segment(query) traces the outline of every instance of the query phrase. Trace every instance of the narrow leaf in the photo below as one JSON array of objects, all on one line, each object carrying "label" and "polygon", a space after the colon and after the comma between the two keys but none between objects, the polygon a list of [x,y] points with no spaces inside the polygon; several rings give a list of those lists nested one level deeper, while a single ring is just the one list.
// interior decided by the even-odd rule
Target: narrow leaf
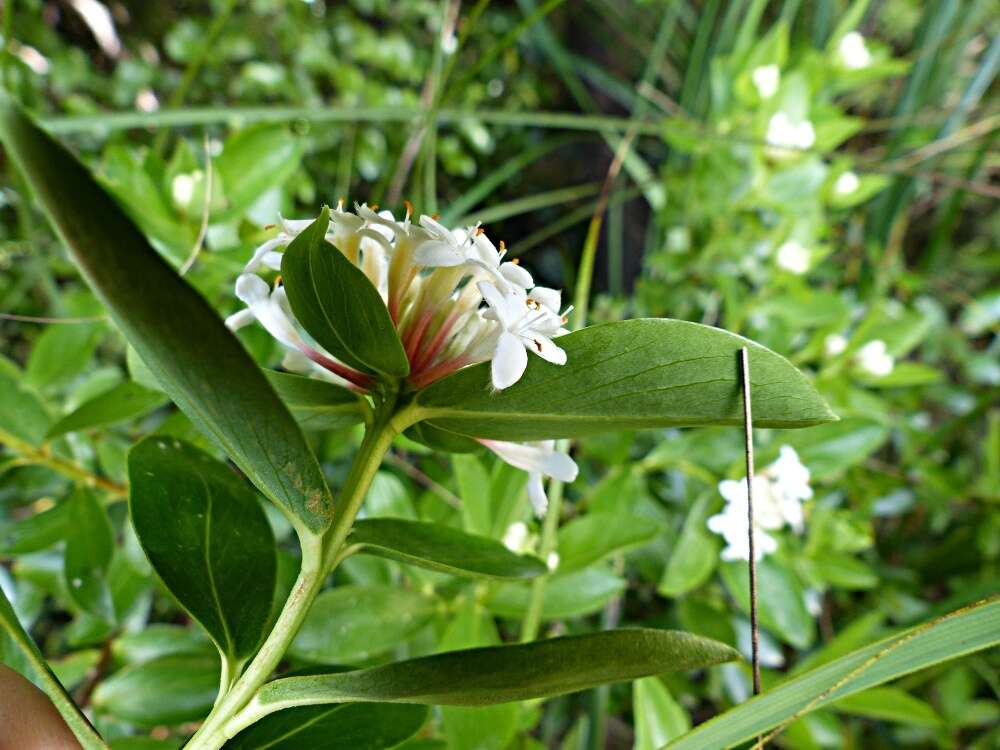
[{"label": "narrow leaf", "polygon": [[108,581],[108,571],[114,552],[114,533],[106,512],[90,489],[78,487],[66,502],[70,505],[69,515],[72,532],[68,537],[65,551],[64,570],[65,580],[70,597],[87,612],[109,622],[114,620],[115,613]]},{"label": "narrow leaf", "polygon": [[567,363],[561,367],[532,356],[525,374],[517,384],[500,392],[491,391],[489,363],[464,369],[426,388],[416,399],[430,425],[464,435],[504,440],[533,440],[579,436],[622,429],[706,425],[737,425],[741,423],[738,353],[743,346],[749,347],[755,424],[761,427],[804,427],[836,419],[812,385],[787,360],[764,347],[720,329],[677,320],[642,319],[596,325],[557,339],[567,354]]},{"label": "narrow leaf", "polygon": [[40,397],[28,386],[24,383],[24,376],[15,367],[11,366],[11,372],[0,368],[0,442],[10,442],[12,438],[34,446],[40,445],[44,441],[46,433],[52,421]]},{"label": "narrow leaf", "polygon": [[996,597],[963,609],[853,652],[805,674],[788,680],[762,694],[714,718],[667,746],[662,750],[700,750],[707,747],[728,748],[749,740],[800,715],[827,705],[834,701],[941,662],[1000,645],[1000,599]]},{"label": "narrow leaf", "polygon": [[586,514],[561,527],[558,533],[559,575],[564,574],[584,568],[615,553],[643,545],[655,537],[660,530],[659,524],[647,517],[624,513],[599,513]]},{"label": "narrow leaf", "polygon": [[678,631],[642,629],[624,629],[591,634],[561,637],[519,645],[506,645],[449,652],[365,669],[334,674],[280,679],[264,686],[253,703],[262,716],[288,706],[363,701],[441,705],[477,706],[548,697],[665,672],[698,669],[739,658],[737,652],[721,643]]},{"label": "narrow leaf", "polygon": [[384,518],[360,520],[356,523],[347,543],[360,546],[364,552],[455,575],[479,578],[512,579],[531,578],[545,573],[547,569],[543,562],[534,557],[516,554],[500,543],[490,538],[469,534],[453,528],[433,523]]},{"label": "narrow leaf", "polygon": [[1,586],[0,588],[0,632],[5,633],[30,665],[33,670],[39,686],[48,696],[84,750],[108,750],[107,746],[87,719],[79,709],[52,671],[35,643],[22,627]]},{"label": "narrow leaf", "polygon": [[108,391],[90,399],[58,421],[48,432],[48,439],[70,432],[113,424],[140,416],[165,402],[165,398],[162,393],[144,387],[134,382],[126,381]]},{"label": "narrow leaf", "polygon": [[10,98],[0,95],[0,138],[20,167],[91,286],[111,312],[119,328],[156,375],[164,390],[199,427],[213,437],[266,495],[286,508],[311,531],[322,531],[331,520],[333,502],[317,462],[296,423],[238,340],[228,331],[211,306],[160,257],[116,203],[69,152],[30,121]]},{"label": "narrow leaf", "polygon": [[299,424],[307,430],[330,430],[343,428],[364,421],[371,408],[364,399],[346,388],[319,379],[286,373],[265,370],[265,374],[279,396],[284,401]]},{"label": "narrow leaf", "polygon": [[396,746],[417,732],[426,721],[428,710],[423,706],[368,703],[352,703],[292,708],[273,714],[241,732],[224,745],[224,750],[369,750],[380,750]]},{"label": "narrow leaf", "polygon": [[206,629],[225,658],[234,663],[253,654],[263,635],[270,616],[276,581],[277,557],[273,532],[255,492],[226,466],[192,446],[173,439],[152,436],[137,444],[129,454],[131,520],[143,549],[163,583],[185,609]]},{"label": "narrow leaf", "polygon": [[403,347],[384,301],[362,270],[348,260],[343,253],[328,242],[325,237],[329,221],[329,209],[324,209],[317,220],[295,238],[283,254],[281,271],[289,302],[297,319],[315,340],[337,358],[362,371],[378,373],[394,377],[403,377],[409,374],[409,364]]}]

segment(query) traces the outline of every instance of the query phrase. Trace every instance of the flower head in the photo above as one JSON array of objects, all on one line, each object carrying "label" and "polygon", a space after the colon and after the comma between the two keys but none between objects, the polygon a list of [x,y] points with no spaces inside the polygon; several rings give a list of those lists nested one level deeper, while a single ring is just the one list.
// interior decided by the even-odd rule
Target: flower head
[{"label": "flower head", "polygon": [[852,171],[846,171],[837,178],[834,184],[834,191],[837,195],[844,196],[852,194],[860,187],[860,181],[856,173]]},{"label": "flower head", "polygon": [[858,350],[855,356],[858,365],[872,375],[882,377],[889,375],[894,368],[894,358],[888,352],[886,343],[880,339],[875,339],[868,342]]},{"label": "flower head", "polygon": [[800,275],[805,273],[809,268],[811,260],[811,256],[809,250],[796,240],[788,240],[779,247],[777,253],[777,264],[782,268],[792,273]]},{"label": "flower head", "polygon": [[812,123],[808,120],[793,121],[789,115],[783,111],[778,111],[769,120],[765,140],[771,146],[770,153],[776,157],[786,157],[798,150],[805,150],[811,148],[815,142],[815,131]]},{"label": "flower head", "polygon": [[762,99],[769,99],[777,92],[780,81],[780,69],[778,65],[773,64],[756,67],[751,74],[752,81]]},{"label": "flower head", "polygon": [[[755,558],[759,559],[777,550],[777,540],[767,532],[779,530],[787,525],[797,532],[801,532],[804,522],[802,503],[812,497],[812,490],[809,485],[810,473],[793,448],[786,445],[781,447],[778,459],[753,477],[754,507],[754,536]],[[726,503],[722,512],[709,518],[707,524],[711,531],[722,536],[727,543],[721,554],[723,560],[749,560],[748,517],[748,496],[746,478],[738,480],[724,480],[719,483],[719,491]]]},{"label": "flower head", "polygon": [[871,54],[867,47],[864,36],[856,31],[849,31],[840,41],[838,47],[838,56],[844,67],[853,70],[863,69],[871,64],[872,58]]},{"label": "flower head", "polygon": [[482,439],[478,441],[491,450],[502,460],[510,465],[528,472],[528,496],[535,514],[540,517],[544,515],[548,502],[544,487],[543,478],[548,477],[567,483],[575,480],[578,473],[578,466],[566,453],[556,450],[554,440],[526,444]]}]

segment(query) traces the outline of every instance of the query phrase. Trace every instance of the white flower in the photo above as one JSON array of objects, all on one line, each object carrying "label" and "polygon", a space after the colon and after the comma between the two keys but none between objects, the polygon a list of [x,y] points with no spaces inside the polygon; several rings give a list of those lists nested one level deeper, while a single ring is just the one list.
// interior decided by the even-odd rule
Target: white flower
[{"label": "white flower", "polygon": [[838,55],[843,66],[852,70],[862,69],[870,65],[872,59],[871,54],[867,47],[863,35],[856,31],[851,31],[844,35],[838,46]]},{"label": "white flower", "polygon": [[[777,540],[767,532],[779,530],[787,525],[797,532],[801,532],[804,520],[802,502],[811,498],[813,493],[809,484],[810,473],[800,460],[795,450],[787,445],[781,447],[778,460],[753,477],[754,503],[754,536],[755,556],[758,560],[777,549]],[[748,495],[745,477],[739,480],[724,480],[719,483],[719,492],[727,502],[722,512],[708,519],[708,528],[725,539],[726,545],[721,554],[723,560],[749,560],[748,517]]]},{"label": "white flower", "polygon": [[788,240],[781,245],[778,249],[777,256],[777,263],[782,268],[796,274],[803,274],[809,269],[810,261],[810,254],[809,250],[796,240]]},{"label": "white flower", "polygon": [[530,295],[515,287],[509,287],[505,290],[499,289],[490,282],[479,282],[478,288],[490,308],[486,314],[487,318],[498,322],[501,329],[492,358],[492,384],[498,390],[508,388],[519,380],[528,365],[528,349],[552,364],[563,365],[566,361],[566,352],[553,342],[552,338],[564,332],[563,325],[566,316],[559,314],[550,304],[559,304],[559,293],[545,288],[536,288]]},{"label": "white flower", "polygon": [[559,566],[560,560],[560,555],[556,552],[550,552],[546,559],[546,565],[550,573],[551,572],[555,572]]},{"label": "white flower", "polygon": [[807,119],[794,123],[786,112],[779,111],[769,119],[767,131],[765,138],[767,143],[772,146],[771,153],[776,156],[788,156],[792,151],[810,149],[815,142],[815,131],[811,122]]},{"label": "white flower", "polygon": [[844,352],[849,344],[848,340],[845,336],[835,333],[827,336],[824,341],[824,351],[828,357],[834,357]]},{"label": "white flower", "polygon": [[500,284],[509,283],[524,290],[534,285],[531,274],[514,262],[501,262],[507,251],[502,242],[499,250],[478,227],[470,227],[465,230],[449,230],[434,219],[425,215],[420,218],[420,225],[430,234],[430,239],[415,250],[415,261],[427,267],[449,267],[468,266],[485,270]]},{"label": "white flower", "polygon": [[549,477],[567,483],[574,481],[578,473],[577,464],[566,454],[555,449],[555,441],[544,441],[526,444],[484,439],[479,439],[479,442],[491,450],[502,460],[510,465],[529,472],[528,495],[536,516],[543,516],[547,508],[547,497],[544,490],[543,477]]},{"label": "white flower", "polygon": [[753,83],[762,99],[769,99],[777,92],[780,81],[780,69],[778,65],[773,64],[756,67],[753,71],[751,75]]},{"label": "white flower", "polygon": [[508,526],[503,537],[502,542],[507,548],[516,553],[520,553],[525,550],[529,532],[526,524],[519,521]]},{"label": "white flower", "polygon": [[888,353],[886,343],[880,339],[875,339],[867,343],[859,349],[856,355],[856,360],[859,366],[874,376],[881,377],[889,375],[894,368],[894,358]]},{"label": "white flower", "polygon": [[171,183],[171,195],[176,206],[185,209],[189,207],[193,198],[196,181],[196,176],[191,174],[180,174],[175,176]]},{"label": "white flower", "polygon": [[860,185],[860,181],[856,173],[852,171],[845,171],[836,180],[834,186],[834,192],[838,195],[845,196],[854,193]]}]

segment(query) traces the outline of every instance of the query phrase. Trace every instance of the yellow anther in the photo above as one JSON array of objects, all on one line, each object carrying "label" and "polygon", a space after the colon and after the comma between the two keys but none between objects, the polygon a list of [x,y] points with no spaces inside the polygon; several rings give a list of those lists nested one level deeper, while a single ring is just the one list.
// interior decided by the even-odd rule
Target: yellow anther
[{"label": "yellow anther", "polygon": [[509,261],[515,265],[519,265],[521,263],[520,262],[519,258],[515,258]]},{"label": "yellow anther", "polygon": [[275,278],[274,287],[276,288],[282,284],[282,277],[280,274]]},{"label": "yellow anther", "polygon": [[501,240],[499,241],[498,250],[500,252],[502,252],[506,251],[506,246],[505,241]]},{"label": "yellow anther", "polygon": [[485,234],[485,229],[482,227],[477,227],[476,232],[476,236],[481,236]]},{"label": "yellow anther", "polygon": [[379,209],[379,204],[377,203],[373,204],[372,204],[371,208],[372,210],[377,212]]},{"label": "yellow anther", "polygon": [[440,213],[434,212],[436,213],[433,213],[431,218],[435,220],[436,221],[438,221],[441,217]]},{"label": "yellow anther", "polygon": [[404,200],[404,205],[406,209],[406,214],[407,218],[413,214],[413,207],[412,203],[408,200]]}]

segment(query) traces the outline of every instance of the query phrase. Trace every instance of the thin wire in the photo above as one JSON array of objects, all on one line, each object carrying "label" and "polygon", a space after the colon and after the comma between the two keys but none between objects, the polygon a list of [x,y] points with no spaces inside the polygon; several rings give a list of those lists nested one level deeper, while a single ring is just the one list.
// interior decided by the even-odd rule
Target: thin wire
[{"label": "thin wire", "polygon": [[[761,694],[761,680],[759,650],[759,630],[757,596],[757,575],[754,530],[754,507],[753,488],[754,464],[752,430],[751,389],[748,348],[743,346],[740,350],[744,425],[748,520],[749,572],[752,665],[753,675],[753,692],[755,696]],[[762,739],[758,738],[757,748],[763,748]]]}]

